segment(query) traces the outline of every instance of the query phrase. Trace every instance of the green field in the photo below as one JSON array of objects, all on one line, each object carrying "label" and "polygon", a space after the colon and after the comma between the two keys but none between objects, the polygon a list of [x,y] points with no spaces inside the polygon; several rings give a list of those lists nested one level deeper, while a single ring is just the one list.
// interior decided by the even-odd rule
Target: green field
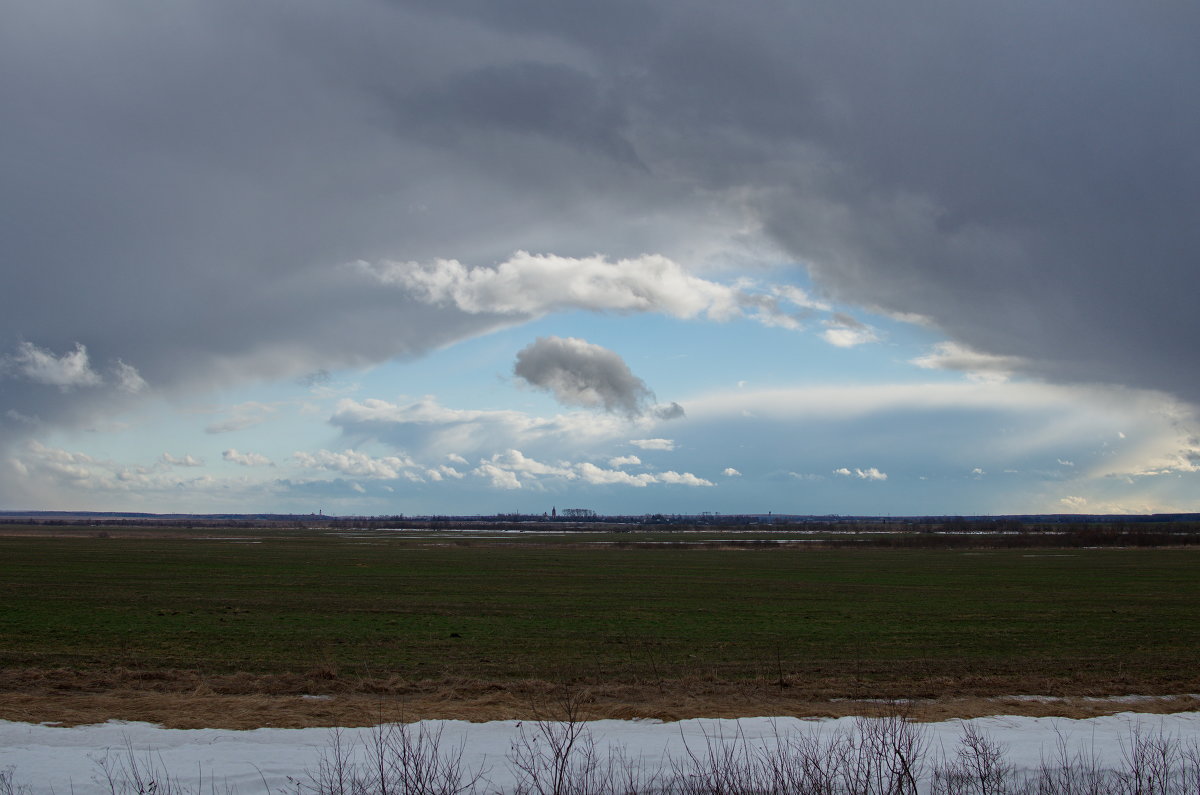
[{"label": "green field", "polygon": [[488,680],[643,681],[699,677],[719,680],[764,679],[798,686],[817,681],[850,697],[882,689],[892,696],[905,681],[914,692],[1012,686],[1079,693],[1200,691],[1196,661],[1200,643],[1200,549],[972,550],[815,549],[801,545],[755,549],[643,543],[665,539],[645,535],[509,536],[508,540],[429,534],[416,538],[265,534],[255,542],[190,538],[0,538],[0,667],[8,669],[194,669],[211,675],[240,671],[268,674],[326,672],[334,678],[395,676],[413,680],[451,676]]}]

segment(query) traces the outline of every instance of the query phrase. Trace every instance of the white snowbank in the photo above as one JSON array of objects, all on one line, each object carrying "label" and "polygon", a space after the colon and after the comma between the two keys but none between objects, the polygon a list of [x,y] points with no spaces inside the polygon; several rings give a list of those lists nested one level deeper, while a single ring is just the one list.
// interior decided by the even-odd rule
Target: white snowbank
[{"label": "white snowbank", "polygon": [[[313,770],[332,737],[331,729],[171,730],[144,723],[115,722],[70,728],[0,721],[0,771],[12,767],[14,783],[27,785],[33,792],[88,794],[109,791],[98,763],[107,753],[113,761],[126,757],[129,745],[142,760],[149,759],[187,789],[254,793],[288,788],[289,777],[303,777],[306,770]],[[1092,752],[1102,761],[1119,766],[1132,729],[1169,735],[1186,742],[1200,738],[1200,712],[1165,715],[1126,713],[1082,720],[1059,718],[997,717],[920,724],[928,734],[931,754],[954,754],[965,722],[977,726],[1004,747],[1007,760],[1019,769],[1035,770],[1043,758],[1052,756],[1061,737],[1073,748]],[[735,720],[689,720],[676,723],[604,720],[587,724],[601,753],[610,748],[624,748],[627,758],[641,761],[648,771],[668,767],[670,758],[683,759],[688,747],[701,753],[713,738],[771,744],[780,734],[849,731],[855,726],[855,718],[804,720],[789,718],[747,718]],[[422,725],[442,731],[442,749],[454,749],[464,744],[463,764],[470,769],[482,768],[493,789],[505,791],[516,781],[508,759],[513,743],[519,739],[521,723],[512,721],[475,724],[458,721],[431,721]],[[371,729],[345,729],[342,741],[369,741]]]}]

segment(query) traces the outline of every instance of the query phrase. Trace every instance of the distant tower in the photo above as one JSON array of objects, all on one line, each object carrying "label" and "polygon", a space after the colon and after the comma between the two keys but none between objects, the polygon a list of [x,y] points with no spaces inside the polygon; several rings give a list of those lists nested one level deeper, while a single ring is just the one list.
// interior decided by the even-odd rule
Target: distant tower
[{"label": "distant tower", "polygon": [[551,517],[556,517],[557,515],[556,507],[552,507]]}]

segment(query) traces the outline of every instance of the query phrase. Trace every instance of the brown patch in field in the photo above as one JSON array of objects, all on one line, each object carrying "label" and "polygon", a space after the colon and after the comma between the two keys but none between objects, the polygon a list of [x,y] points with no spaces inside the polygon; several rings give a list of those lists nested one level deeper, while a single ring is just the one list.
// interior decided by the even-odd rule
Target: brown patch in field
[{"label": "brown patch in field", "polygon": [[[858,685],[828,681],[781,687],[767,680],[721,681],[714,678],[636,682],[574,682],[568,685],[532,679],[503,682],[456,678],[416,681],[387,678],[340,679],[320,670],[304,675],[263,675],[244,673],[208,677],[192,671],[142,671],[123,669],[100,673],[86,673],[60,669],[0,670],[0,719],[78,725],[117,719],[157,723],[169,728],[209,728],[246,729],[262,727],[364,726],[383,722],[438,718],[474,721],[552,718],[564,694],[575,694],[581,716],[587,719],[655,718],[667,721],[701,717],[789,716],[828,717],[877,714],[888,707],[887,699],[839,696]],[[1055,696],[1026,697],[996,694],[1022,692],[1014,681],[964,682],[928,681],[911,683],[908,697],[890,693],[914,719],[928,721],[1002,714],[1082,718],[1127,711],[1162,713],[1200,710],[1199,695],[1161,695],[1135,699],[1103,693],[1094,683],[1084,691],[1063,694],[1061,681]]]}]

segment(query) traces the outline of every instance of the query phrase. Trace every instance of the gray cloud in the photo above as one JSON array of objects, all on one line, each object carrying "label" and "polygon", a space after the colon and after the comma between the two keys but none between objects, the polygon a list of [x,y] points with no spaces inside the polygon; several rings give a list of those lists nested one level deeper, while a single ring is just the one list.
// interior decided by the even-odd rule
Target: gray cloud
[{"label": "gray cloud", "polygon": [[227,416],[224,419],[211,423],[205,427],[206,433],[213,434],[227,433],[241,430],[259,425],[267,421],[276,411],[276,407],[253,401],[232,406],[227,412]]},{"label": "gray cloud", "polygon": [[1056,380],[1107,381],[1167,389],[1193,402],[1200,400],[1200,378],[1185,363],[1200,323],[1191,307],[1200,230],[1184,208],[1196,207],[1200,165],[1187,141],[1200,133],[1200,111],[1187,100],[1189,77],[1197,72],[1194,38],[1200,29],[1200,10],[1167,3],[1134,7],[1068,1],[1053,9],[1021,1],[969,10],[920,1],[914,8],[870,2],[822,9],[771,3],[745,15],[712,7],[648,57],[660,106],[654,129],[678,131],[685,121],[711,137],[686,136],[693,173],[712,186],[754,186],[753,201],[767,232],[807,266],[819,282],[839,298],[930,318],[958,341],[980,352],[1019,358],[1027,370]]},{"label": "gray cloud", "polygon": [[681,418],[685,416],[685,411],[681,405],[675,401],[670,404],[655,406],[652,411],[653,415],[657,418],[663,420],[667,420]]},{"label": "gray cloud", "polygon": [[[1200,327],[1195,310],[1200,109],[1192,100],[1200,8],[1177,3],[1013,2],[959,8],[926,0],[825,5],[621,0],[598,11],[578,4],[441,2],[184,0],[155,15],[130,7],[14,1],[0,33],[0,98],[7,122],[0,143],[0,257],[7,283],[0,320],[0,353],[10,357],[10,376],[0,382],[0,446],[34,432],[19,416],[76,427],[155,393],[181,393],[249,379],[285,378],[416,354],[525,318],[432,304],[407,288],[381,291],[377,277],[337,264],[351,261],[498,263],[520,249],[582,259],[600,251],[614,262],[651,252],[695,268],[744,263],[749,252],[786,250],[835,298],[928,318],[964,346],[1056,380],[1115,382],[1157,388],[1200,403],[1200,371],[1189,366]],[[55,359],[13,378],[24,341]],[[842,344],[862,340],[862,329],[828,328]],[[71,355],[85,346],[92,363],[68,375]]]},{"label": "gray cloud", "polygon": [[581,339],[552,337],[541,337],[518,353],[513,374],[529,385],[551,392],[558,401],[566,405],[601,409],[631,417],[641,416],[650,409],[654,395],[642,380],[633,374],[629,367],[617,353]]}]

